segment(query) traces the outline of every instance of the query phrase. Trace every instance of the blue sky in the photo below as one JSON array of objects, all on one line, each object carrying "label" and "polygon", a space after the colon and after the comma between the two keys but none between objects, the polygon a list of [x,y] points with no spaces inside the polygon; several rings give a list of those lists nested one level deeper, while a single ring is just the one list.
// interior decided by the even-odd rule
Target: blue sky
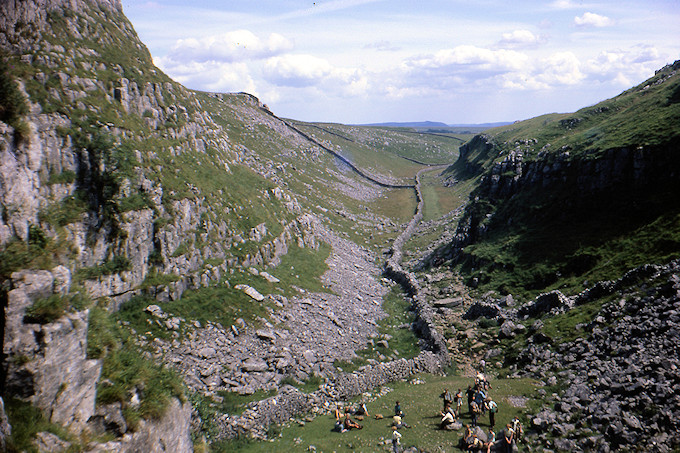
[{"label": "blue sky", "polygon": [[122,0],[124,11],[153,56],[157,66],[189,88],[223,92],[246,91],[259,97],[276,115],[308,121],[325,121],[352,124],[392,121],[441,121],[449,124],[520,120],[551,112],[569,112],[613,96],[647,78],[664,65],[680,58],[680,0],[615,1],[561,0],[548,1],[452,0],[225,0],[157,0]]}]

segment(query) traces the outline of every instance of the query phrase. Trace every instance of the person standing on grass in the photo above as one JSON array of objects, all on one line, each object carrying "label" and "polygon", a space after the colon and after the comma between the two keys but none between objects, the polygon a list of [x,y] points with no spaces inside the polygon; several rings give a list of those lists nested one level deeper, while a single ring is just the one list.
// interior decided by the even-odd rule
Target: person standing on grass
[{"label": "person standing on grass", "polygon": [[449,391],[448,388],[445,388],[443,394],[442,392],[441,396],[443,399],[443,404],[445,411],[448,405],[450,407],[453,402],[453,397]]},{"label": "person standing on grass", "polygon": [[471,425],[474,427],[478,426],[477,425],[478,418],[479,416],[481,411],[480,411],[479,407],[475,401],[471,401]]},{"label": "person standing on grass", "polygon": [[475,392],[472,388],[472,387],[473,386],[469,385],[466,392],[468,407],[468,411],[471,415],[472,413],[472,409],[471,404],[474,398]]},{"label": "person standing on grass", "polygon": [[392,426],[392,438],[393,452],[396,453],[400,453],[400,440],[402,436],[398,431],[396,426]]},{"label": "person standing on grass", "polygon": [[463,394],[460,388],[459,388],[455,396],[456,406],[456,416],[460,418],[461,409],[463,402]]},{"label": "person standing on grass", "polygon": [[490,400],[487,405],[489,412],[489,414],[490,428],[493,429],[495,425],[495,415],[498,410],[498,407],[496,402],[492,400]]}]

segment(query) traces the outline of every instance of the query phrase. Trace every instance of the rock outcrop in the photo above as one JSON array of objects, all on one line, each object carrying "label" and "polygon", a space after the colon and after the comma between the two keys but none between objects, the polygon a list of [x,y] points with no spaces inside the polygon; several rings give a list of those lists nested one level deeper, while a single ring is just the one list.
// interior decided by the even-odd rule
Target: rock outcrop
[{"label": "rock outcrop", "polygon": [[68,314],[44,325],[32,321],[25,311],[36,302],[59,293],[54,291],[63,283],[58,277],[64,269],[56,269],[51,272],[45,271],[23,271],[12,274],[5,317],[6,321],[4,333],[3,353],[6,358],[4,369],[6,394],[21,397],[44,411],[49,421],[70,426],[75,430],[83,428],[94,412],[96,387],[101,371],[101,363],[97,360],[87,360],[87,344],[88,310]]},{"label": "rock outcrop", "polygon": [[[516,369],[516,375],[535,377],[550,385],[558,384],[563,390],[552,399],[553,406],[533,416],[531,425],[548,448],[548,438],[558,437],[553,446],[562,451],[585,451],[620,448],[645,443],[649,450],[661,452],[672,451],[680,446],[677,435],[680,403],[680,356],[677,344],[680,339],[680,262],[674,261],[665,266],[645,266],[632,270],[617,281],[604,281],[573,297],[543,295],[519,309],[519,313],[553,316],[562,313],[569,314],[570,307],[578,306],[608,295],[619,294],[588,322],[576,326],[580,334],[576,340],[557,344],[542,332],[542,322],[537,321],[526,331],[527,345],[509,365]],[[641,276],[656,283],[653,287],[638,286]],[[567,303],[545,305],[546,296],[549,300],[561,299]],[[546,308],[538,313],[534,310],[539,306]]]}]

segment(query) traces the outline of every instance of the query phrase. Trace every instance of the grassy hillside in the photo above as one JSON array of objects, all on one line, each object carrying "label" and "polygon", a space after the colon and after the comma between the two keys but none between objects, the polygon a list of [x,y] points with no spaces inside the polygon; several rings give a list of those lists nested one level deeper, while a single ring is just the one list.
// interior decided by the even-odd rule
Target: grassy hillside
[{"label": "grassy hillside", "polygon": [[476,184],[465,217],[470,227],[464,250],[457,250],[457,266],[468,278],[468,282],[505,293],[528,294],[559,287],[575,291],[582,289],[582,282],[615,277],[630,268],[649,262],[665,262],[680,255],[680,205],[677,200],[678,180],[675,169],[680,141],[680,78],[677,73],[680,63],[661,69],[648,81],[613,98],[570,114],[551,114],[487,131],[462,147],[462,158],[449,168],[448,174],[462,182]]}]

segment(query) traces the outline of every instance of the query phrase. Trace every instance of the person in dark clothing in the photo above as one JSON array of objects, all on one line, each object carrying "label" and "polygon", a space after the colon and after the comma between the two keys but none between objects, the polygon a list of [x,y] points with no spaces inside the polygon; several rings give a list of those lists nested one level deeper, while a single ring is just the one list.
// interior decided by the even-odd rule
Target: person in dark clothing
[{"label": "person in dark clothing", "polygon": [[398,416],[403,417],[404,415],[401,408],[399,401],[396,401],[394,411],[395,415]]},{"label": "person in dark clothing", "polygon": [[471,415],[472,413],[471,403],[472,403],[474,398],[475,392],[470,385],[469,385],[466,392],[468,407],[468,411]]}]

